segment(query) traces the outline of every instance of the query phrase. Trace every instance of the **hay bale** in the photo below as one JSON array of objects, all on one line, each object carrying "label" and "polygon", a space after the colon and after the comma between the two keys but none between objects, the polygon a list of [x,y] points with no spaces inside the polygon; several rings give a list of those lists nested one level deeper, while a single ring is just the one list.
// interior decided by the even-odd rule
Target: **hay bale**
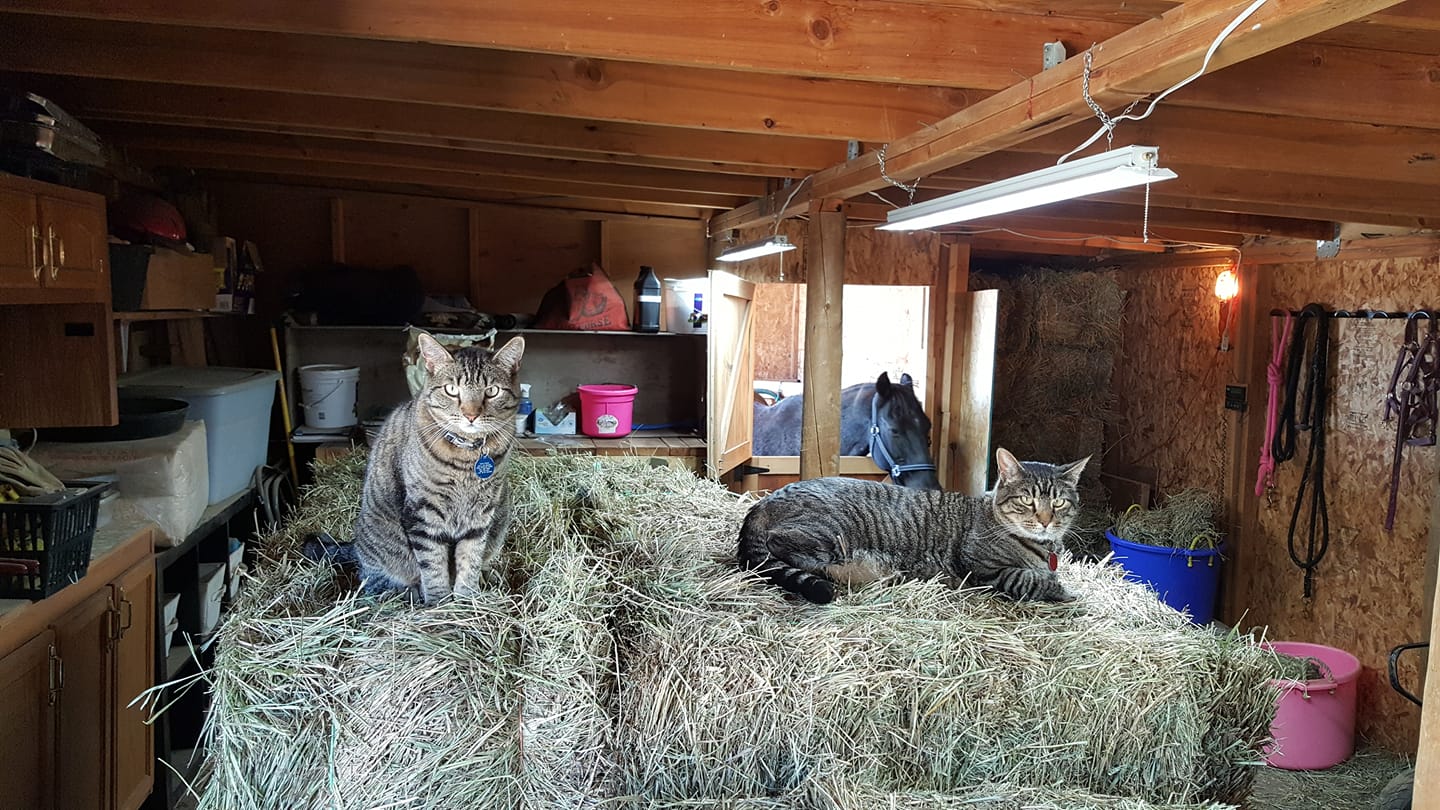
[{"label": "hay bale", "polygon": [[1061,576],[1081,600],[1073,605],[1012,604],[980,591],[951,591],[931,582],[866,588],[825,607],[794,603],[733,565],[735,538],[750,501],[682,471],[652,468],[645,460],[558,456],[513,463],[516,515],[507,550],[509,588],[432,607],[349,596],[328,569],[295,559],[301,525],[347,535],[351,501],[358,500],[360,466],[353,458],[321,469],[294,525],[267,543],[267,555],[221,631],[215,667],[208,675],[217,700],[206,729],[208,782],[200,807],[220,810],[291,807],[593,807],[620,797],[637,807],[831,808],[934,807],[1198,808],[1243,798],[1274,710],[1273,657],[1247,640],[1200,631],[1110,568],[1067,562]]}]

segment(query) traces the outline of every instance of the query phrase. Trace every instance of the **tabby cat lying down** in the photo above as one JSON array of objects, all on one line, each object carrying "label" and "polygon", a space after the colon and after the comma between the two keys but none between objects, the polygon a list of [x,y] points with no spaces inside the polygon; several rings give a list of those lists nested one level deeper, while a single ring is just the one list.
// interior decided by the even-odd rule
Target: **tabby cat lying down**
[{"label": "tabby cat lying down", "polygon": [[804,480],[782,488],[756,503],[746,516],[739,537],[738,564],[814,603],[832,602],[836,584],[858,585],[893,576],[909,579],[942,578],[954,588],[968,577],[968,585],[986,585],[1015,600],[1073,601],[1054,571],[1063,540],[1078,510],[1077,482],[1089,458],[1059,466],[1038,462],[1021,462],[1003,448],[997,450],[998,480],[993,490],[980,496],[910,489],[863,480],[835,477]]}]

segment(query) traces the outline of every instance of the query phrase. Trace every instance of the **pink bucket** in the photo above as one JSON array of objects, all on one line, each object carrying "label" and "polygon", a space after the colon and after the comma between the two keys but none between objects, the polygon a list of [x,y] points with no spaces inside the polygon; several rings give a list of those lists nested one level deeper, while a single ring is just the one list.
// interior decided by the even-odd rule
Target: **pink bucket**
[{"label": "pink bucket", "polygon": [[618,438],[629,434],[632,429],[632,406],[637,390],[636,386],[613,384],[579,385],[581,431],[584,435],[597,438]]},{"label": "pink bucket", "polygon": [[1275,651],[1292,657],[1313,659],[1320,663],[1321,677],[1306,681],[1272,679],[1271,683],[1284,691],[1277,700],[1277,712],[1270,728],[1274,743],[1267,752],[1266,761],[1271,766],[1291,770],[1316,770],[1328,768],[1343,762],[1353,754],[1356,711],[1356,679],[1360,671],[1360,662],[1351,654],[1328,646],[1299,642],[1276,642],[1269,645]]}]

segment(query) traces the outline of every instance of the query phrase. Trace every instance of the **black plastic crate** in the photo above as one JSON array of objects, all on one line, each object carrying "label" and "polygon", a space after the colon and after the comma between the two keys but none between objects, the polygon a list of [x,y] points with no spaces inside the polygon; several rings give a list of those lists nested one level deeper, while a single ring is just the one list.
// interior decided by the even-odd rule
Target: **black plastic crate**
[{"label": "black plastic crate", "polygon": [[40,600],[54,594],[67,585],[84,577],[87,572],[97,523],[100,498],[110,482],[68,481],[64,492],[0,504],[0,598]]}]

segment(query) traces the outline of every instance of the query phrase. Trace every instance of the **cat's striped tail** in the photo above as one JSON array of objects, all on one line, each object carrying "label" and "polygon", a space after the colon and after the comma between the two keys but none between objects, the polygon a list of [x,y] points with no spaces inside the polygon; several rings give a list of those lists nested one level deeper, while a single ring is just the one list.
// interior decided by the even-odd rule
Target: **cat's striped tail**
[{"label": "cat's striped tail", "polygon": [[302,555],[308,559],[317,562],[327,562],[337,565],[359,565],[359,559],[353,543],[343,543],[335,540],[330,534],[323,532],[308,534],[300,547]]},{"label": "cat's striped tail", "polygon": [[824,604],[832,602],[834,598],[834,584],[829,580],[794,567],[775,557],[771,552],[767,541],[770,533],[758,508],[752,508],[746,517],[740,532],[737,559],[741,569],[753,571],[773,584],[798,595],[813,603]]}]

